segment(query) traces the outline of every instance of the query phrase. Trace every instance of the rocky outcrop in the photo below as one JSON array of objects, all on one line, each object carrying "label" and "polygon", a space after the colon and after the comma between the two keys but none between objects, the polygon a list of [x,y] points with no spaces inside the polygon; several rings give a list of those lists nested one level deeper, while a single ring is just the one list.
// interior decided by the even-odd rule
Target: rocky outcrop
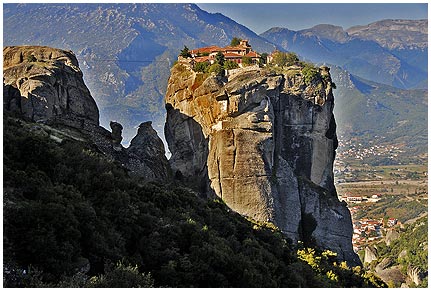
[{"label": "rocky outcrop", "polygon": [[396,240],[400,237],[400,233],[397,230],[393,229],[389,229],[386,234],[385,237],[385,242],[387,246],[390,246],[391,242]]},{"label": "rocky outcrop", "polygon": [[139,127],[137,134],[127,149],[121,146],[123,126],[117,122],[110,122],[112,133],[99,125],[99,112],[96,104],[83,80],[83,76],[75,56],[72,52],[48,47],[34,46],[21,46],[19,47],[4,47],[3,89],[4,95],[3,103],[5,111],[13,111],[30,120],[38,122],[43,127],[42,132],[50,132],[50,136],[60,141],[64,138],[68,138],[91,141],[99,151],[109,158],[118,161],[134,175],[141,177],[148,181],[159,180],[166,181],[171,177],[171,173],[164,149],[163,143],[151,126],[151,122],[142,123]]},{"label": "rocky outcrop", "polygon": [[407,274],[409,277],[416,285],[420,285],[425,277],[425,272],[422,271],[419,267],[411,266],[409,265],[407,269]]},{"label": "rocky outcrop", "polygon": [[387,284],[396,284],[394,285],[399,286],[404,282],[405,282],[405,277],[402,273],[400,269],[400,265],[397,265],[382,269],[383,268],[377,267],[380,265],[376,265],[375,272],[377,276],[381,279]]},{"label": "rocky outcrop", "polygon": [[383,270],[388,268],[395,263],[390,259],[392,258],[385,257],[387,258],[383,258],[383,259],[380,263],[376,265],[376,269],[380,269]]},{"label": "rocky outcrop", "polygon": [[187,63],[179,63],[172,68],[166,96],[167,118],[165,128],[166,138],[172,155],[170,163],[175,175],[186,181],[193,181],[202,189],[206,189],[208,195],[216,195],[223,199],[229,207],[241,214],[257,220],[273,222],[294,241],[309,241],[323,248],[331,249],[339,254],[339,258],[354,264],[361,264],[351,246],[352,226],[350,214],[345,204],[338,201],[333,181],[333,164],[337,143],[335,119],[332,113],[333,107],[332,83],[328,68],[313,69],[304,74],[299,66],[292,66],[282,74],[276,74],[264,69],[257,68],[229,77],[229,79],[195,73]]},{"label": "rocky outcrop", "polygon": [[144,177],[148,180],[153,180],[168,181],[171,176],[169,164],[165,154],[165,150],[163,142],[158,136],[156,131],[152,127],[152,122],[148,121],[140,124],[137,134],[131,141],[130,146],[126,149],[128,160],[125,165],[133,174],[140,177]]},{"label": "rocky outcrop", "polygon": [[3,71],[4,97],[3,101],[5,110],[17,111],[26,117],[34,121],[61,120],[77,128],[84,128],[86,124],[99,125],[99,112],[96,104],[83,80],[83,76],[75,56],[72,52],[48,47],[34,46],[20,46],[18,47],[4,47],[3,52],[4,67]]},{"label": "rocky outcrop", "polygon": [[112,129],[111,135],[113,147],[116,150],[120,150],[122,149],[121,142],[123,138],[122,135],[123,126],[120,123],[112,121],[110,123],[111,131]]},{"label": "rocky outcrop", "polygon": [[371,263],[372,261],[377,260],[378,256],[377,250],[375,246],[366,246],[365,248],[364,263]]}]

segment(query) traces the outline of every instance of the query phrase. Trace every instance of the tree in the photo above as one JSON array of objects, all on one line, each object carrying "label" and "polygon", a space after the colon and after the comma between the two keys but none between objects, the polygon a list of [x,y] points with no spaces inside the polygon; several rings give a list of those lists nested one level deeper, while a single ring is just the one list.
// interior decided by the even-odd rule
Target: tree
[{"label": "tree", "polygon": [[215,58],[215,63],[219,64],[219,65],[223,66],[225,61],[225,58],[223,53],[219,51],[216,55]]},{"label": "tree", "polygon": [[266,64],[267,61],[268,53],[262,53],[261,55],[260,53],[260,57],[259,61],[260,65]]},{"label": "tree", "polygon": [[233,46],[238,46],[240,43],[241,39],[237,37],[234,37],[231,41],[230,45]]},{"label": "tree", "polygon": [[285,66],[285,65],[287,62],[286,54],[281,52],[275,52],[273,56],[273,60],[272,62],[276,65],[281,67]]},{"label": "tree", "polygon": [[320,74],[318,69],[312,64],[308,63],[306,63],[302,69],[302,74],[304,78],[304,81],[306,85],[310,85]]},{"label": "tree", "polygon": [[253,58],[244,56],[243,58],[242,56],[242,64],[246,66],[248,66],[252,64],[252,59]]},{"label": "tree", "polygon": [[288,52],[287,54],[286,52],[287,64],[285,65],[290,66],[296,64],[296,63],[300,61],[299,60],[298,56],[294,53],[292,52]]},{"label": "tree", "polygon": [[273,63],[281,67],[294,65],[295,64],[300,61],[298,57],[295,53],[291,52],[286,53],[284,52],[278,52],[274,54],[273,59]]},{"label": "tree", "polygon": [[110,288],[114,287],[119,288],[150,288],[154,287],[154,281],[151,274],[140,273],[137,266],[126,265],[120,261],[116,265],[115,267],[109,265],[106,271],[105,269],[105,274],[97,276],[91,278],[89,282],[89,287],[104,288]]},{"label": "tree", "polygon": [[181,56],[184,58],[192,57],[191,56],[191,55],[189,51],[189,48],[188,47],[184,45],[184,49],[181,50],[180,55]]},{"label": "tree", "polygon": [[240,66],[237,63],[229,60],[227,60],[226,62],[225,60],[224,67],[223,65],[224,69],[228,70],[237,68]]}]

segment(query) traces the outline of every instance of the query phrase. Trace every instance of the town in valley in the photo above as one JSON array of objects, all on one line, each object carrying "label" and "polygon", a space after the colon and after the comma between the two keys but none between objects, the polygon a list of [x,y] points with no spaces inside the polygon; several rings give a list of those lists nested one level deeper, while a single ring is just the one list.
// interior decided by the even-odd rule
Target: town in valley
[{"label": "town in valley", "polygon": [[[414,163],[399,162],[408,155],[404,146],[391,143],[373,144],[362,144],[354,139],[344,139],[341,135],[334,167],[335,184],[337,189],[339,200],[345,201],[352,215],[353,231],[353,247],[355,252],[361,251],[368,245],[385,239],[385,234],[392,229],[403,229],[406,225],[414,222],[418,219],[427,215],[428,195],[427,191],[428,185],[427,156],[418,157]],[[375,157],[385,159],[389,164],[371,165],[367,163]]]}]

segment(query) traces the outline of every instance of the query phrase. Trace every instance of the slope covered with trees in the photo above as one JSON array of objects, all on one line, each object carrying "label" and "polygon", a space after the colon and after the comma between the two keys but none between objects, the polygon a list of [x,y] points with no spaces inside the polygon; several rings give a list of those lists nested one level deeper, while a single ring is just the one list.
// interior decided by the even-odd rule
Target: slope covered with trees
[{"label": "slope covered with trees", "polygon": [[336,262],[336,254],[290,244],[279,231],[270,225],[258,225],[231,211],[219,200],[206,200],[190,190],[183,187],[171,185],[147,184],[131,178],[121,166],[103,157],[87,142],[57,136],[59,131],[44,125],[31,123],[9,116],[4,117],[4,287],[245,287],[356,287],[379,286],[385,285],[373,276],[363,272],[360,267],[350,268],[344,263]]}]

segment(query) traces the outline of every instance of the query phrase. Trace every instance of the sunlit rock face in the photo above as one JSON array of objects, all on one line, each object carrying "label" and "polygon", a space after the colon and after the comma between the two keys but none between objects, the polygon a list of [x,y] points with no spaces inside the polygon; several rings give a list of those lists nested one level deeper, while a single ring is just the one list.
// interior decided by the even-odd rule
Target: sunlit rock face
[{"label": "sunlit rock face", "polygon": [[351,216],[346,206],[338,201],[333,180],[333,163],[337,146],[336,125],[332,111],[334,104],[331,79],[328,68],[322,66],[314,77],[306,79],[300,67],[293,66],[280,75],[263,68],[249,67],[227,77],[210,76],[194,72],[190,64],[184,62],[176,65],[172,68],[165,99],[167,110],[165,133],[172,156],[169,162],[176,176],[209,195],[216,195],[224,200],[229,207],[241,214],[260,221],[267,221],[275,224],[294,241],[299,240],[316,244],[321,247],[337,252],[341,260],[346,260],[353,265],[361,263],[353,251],[351,242],[352,230]]},{"label": "sunlit rock face", "polygon": [[84,127],[84,123],[99,124],[99,112],[95,102],[83,80],[83,76],[78,64],[76,57],[73,52],[44,46],[18,46],[14,47],[4,47],[3,52],[4,67],[3,72],[4,96],[3,102],[6,110],[17,111],[34,121],[44,121],[55,119],[67,119],[75,127],[79,128]]}]

